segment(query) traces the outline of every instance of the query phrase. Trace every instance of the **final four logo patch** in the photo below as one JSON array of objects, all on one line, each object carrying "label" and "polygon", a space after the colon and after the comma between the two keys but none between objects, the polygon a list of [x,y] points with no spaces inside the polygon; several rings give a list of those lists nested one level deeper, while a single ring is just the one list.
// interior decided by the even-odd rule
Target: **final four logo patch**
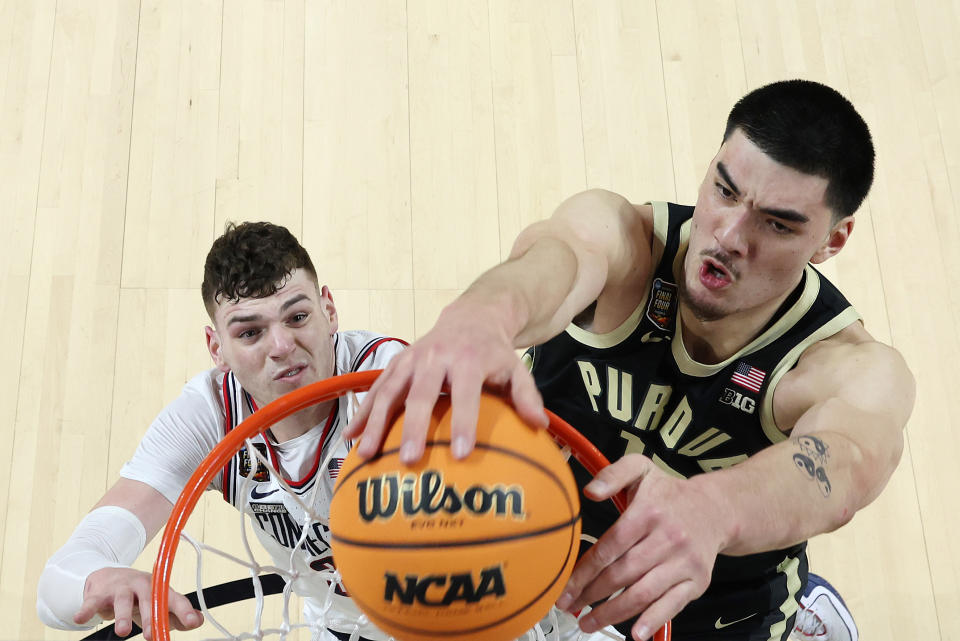
[{"label": "final four logo patch", "polygon": [[656,278],[653,283],[646,313],[647,318],[662,330],[670,329],[677,310],[677,285]]},{"label": "final four logo patch", "polygon": [[[247,450],[246,445],[238,451],[239,463],[239,475],[246,478],[250,473],[251,467],[251,458]],[[253,481],[260,482],[268,481],[271,478],[267,467],[257,458],[256,472],[252,478]],[[267,449],[265,444],[261,443],[253,443],[254,447],[262,454],[264,458],[267,458]]]}]

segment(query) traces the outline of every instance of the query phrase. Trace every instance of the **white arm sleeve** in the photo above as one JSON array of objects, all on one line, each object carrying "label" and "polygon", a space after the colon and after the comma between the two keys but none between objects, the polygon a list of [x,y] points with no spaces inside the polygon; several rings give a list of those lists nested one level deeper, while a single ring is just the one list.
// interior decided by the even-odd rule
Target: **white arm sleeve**
[{"label": "white arm sleeve", "polygon": [[98,615],[83,625],[73,623],[73,617],[81,608],[86,579],[92,572],[109,567],[128,567],[146,546],[146,532],[142,522],[131,512],[118,506],[104,506],[94,510],[85,516],[66,543],[49,559],[39,580],[37,606],[39,618],[47,626],[68,630],[83,630],[92,628],[103,621]]}]

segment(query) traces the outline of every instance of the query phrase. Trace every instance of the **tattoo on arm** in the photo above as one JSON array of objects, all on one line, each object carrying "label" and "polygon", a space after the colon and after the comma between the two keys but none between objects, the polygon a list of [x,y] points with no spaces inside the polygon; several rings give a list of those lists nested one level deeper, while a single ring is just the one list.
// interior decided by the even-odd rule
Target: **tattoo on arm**
[{"label": "tattoo on arm", "polygon": [[793,456],[795,467],[802,472],[811,480],[816,481],[819,488],[824,497],[828,497],[831,493],[831,484],[824,467],[829,459],[829,448],[824,441],[814,436],[805,435],[791,439],[798,450]]}]

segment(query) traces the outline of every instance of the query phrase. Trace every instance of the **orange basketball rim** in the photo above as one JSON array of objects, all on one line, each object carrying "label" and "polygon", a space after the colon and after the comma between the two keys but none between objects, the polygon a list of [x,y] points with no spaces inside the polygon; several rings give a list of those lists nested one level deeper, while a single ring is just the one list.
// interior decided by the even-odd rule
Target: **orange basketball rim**
[{"label": "orange basketball rim", "polygon": [[[382,370],[375,370],[336,376],[297,389],[263,407],[245,420],[214,447],[192,475],[175,504],[164,531],[154,568],[152,582],[152,617],[155,641],[170,641],[169,610],[169,585],[174,560],[182,533],[189,517],[202,495],[216,476],[243,445],[246,440],[263,432],[275,423],[290,415],[307,407],[330,400],[350,392],[363,392],[369,389]],[[558,443],[568,448],[572,454],[591,474],[595,474],[610,462],[581,434],[560,418],[548,411],[550,422],[548,430]],[[671,625],[669,621],[654,637],[654,641],[670,641]],[[621,512],[626,506],[626,496],[622,492],[612,499]]]}]

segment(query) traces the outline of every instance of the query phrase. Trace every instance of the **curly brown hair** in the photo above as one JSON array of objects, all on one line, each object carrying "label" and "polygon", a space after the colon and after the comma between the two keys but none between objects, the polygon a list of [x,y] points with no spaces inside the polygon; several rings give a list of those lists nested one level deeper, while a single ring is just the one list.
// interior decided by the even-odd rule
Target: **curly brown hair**
[{"label": "curly brown hair", "polygon": [[215,240],[206,258],[201,293],[207,311],[212,320],[217,304],[222,300],[237,301],[242,298],[262,298],[272,295],[280,288],[295,269],[306,269],[317,283],[317,274],[309,255],[289,230],[284,227],[266,222],[246,222],[238,225],[232,222],[227,224],[223,235]]}]

